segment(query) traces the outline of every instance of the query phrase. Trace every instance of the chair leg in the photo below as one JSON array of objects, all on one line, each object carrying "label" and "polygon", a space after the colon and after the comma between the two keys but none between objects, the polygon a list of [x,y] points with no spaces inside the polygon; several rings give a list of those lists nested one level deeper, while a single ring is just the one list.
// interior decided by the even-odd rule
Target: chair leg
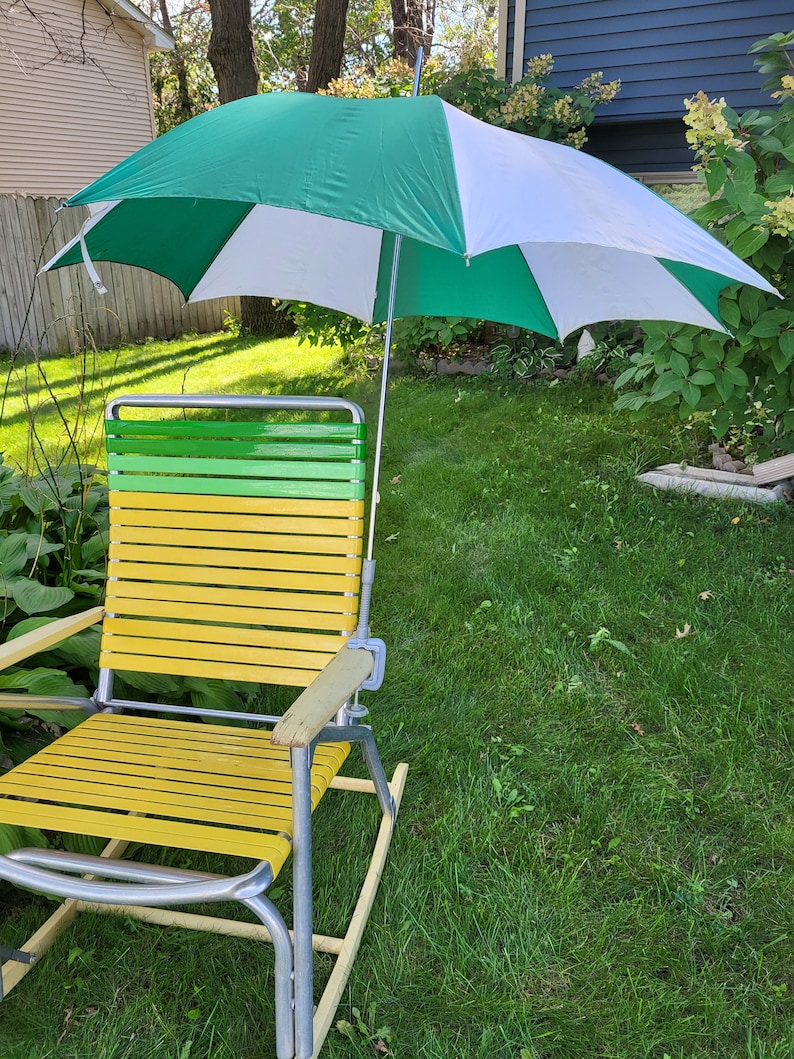
[{"label": "chair leg", "polygon": [[313,991],[312,904],[311,769],[311,748],[290,748],[290,760],[292,773],[293,839],[293,905],[295,1024],[295,1059],[311,1059],[313,1051],[313,1023],[314,1001]]},{"label": "chair leg", "polygon": [[295,1002],[294,987],[293,945],[291,937],[282,917],[271,901],[263,895],[242,900],[241,903],[254,912],[270,933],[275,955],[275,1022],[277,1059],[294,1059],[296,1054],[294,1024],[294,1006]]}]

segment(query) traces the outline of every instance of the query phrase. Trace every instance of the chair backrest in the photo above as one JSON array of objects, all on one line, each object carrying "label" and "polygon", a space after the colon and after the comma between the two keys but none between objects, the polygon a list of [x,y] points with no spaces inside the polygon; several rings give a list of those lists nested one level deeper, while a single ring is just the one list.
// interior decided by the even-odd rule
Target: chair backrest
[{"label": "chair backrest", "polygon": [[[355,630],[362,559],[366,427],[359,407],[338,399],[267,398],[137,397],[119,398],[109,406],[106,422],[111,517],[107,593],[100,662],[103,669],[217,678],[306,687]],[[139,408],[224,409],[226,419],[143,417]],[[348,422],[326,421],[317,412],[345,413]],[[258,412],[253,422],[233,415],[248,408]]]}]

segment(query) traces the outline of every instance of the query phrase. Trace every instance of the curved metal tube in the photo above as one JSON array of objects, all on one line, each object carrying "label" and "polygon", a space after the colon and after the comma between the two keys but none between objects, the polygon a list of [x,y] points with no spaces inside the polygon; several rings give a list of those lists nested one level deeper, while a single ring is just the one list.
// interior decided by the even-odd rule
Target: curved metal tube
[{"label": "curved metal tube", "polygon": [[365,421],[362,409],[356,403],[340,398],[308,397],[265,395],[160,395],[130,394],[117,397],[107,405],[105,416],[107,420],[118,419],[118,409],[123,406],[140,407],[219,408],[223,409],[254,408],[289,409],[325,411],[347,411],[355,424]]},{"label": "curved metal tube", "polygon": [[254,912],[270,933],[274,948],[275,960],[275,1022],[277,1059],[292,1059],[295,1055],[294,983],[293,944],[287,926],[274,904],[264,895],[245,899],[240,902]]},{"label": "curved metal tube", "polygon": [[[263,862],[250,872],[237,877],[217,879],[204,879],[191,882],[144,882],[142,886],[135,883],[105,883],[67,877],[55,870],[30,866],[11,855],[2,855],[0,859],[0,878],[38,892],[53,893],[65,898],[115,904],[124,903],[145,907],[195,903],[211,900],[235,899],[243,901],[260,896],[272,880],[272,873],[269,863]],[[127,878],[142,878],[143,874],[136,876],[136,866],[130,866],[131,870],[126,873]],[[122,877],[119,868],[122,862],[115,861],[114,873]]]}]

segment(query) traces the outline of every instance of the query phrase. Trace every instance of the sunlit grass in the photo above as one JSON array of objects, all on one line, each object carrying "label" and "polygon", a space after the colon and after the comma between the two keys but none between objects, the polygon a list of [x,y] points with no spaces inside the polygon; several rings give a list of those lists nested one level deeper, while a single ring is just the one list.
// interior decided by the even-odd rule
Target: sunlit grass
[{"label": "sunlit grass", "polygon": [[[660,417],[638,427],[612,411],[609,391],[574,384],[498,387],[486,380],[398,379],[391,387],[377,542],[378,568],[372,631],[390,644],[386,684],[368,700],[388,770],[403,759],[412,766],[389,864],[339,1016],[353,1024],[352,1038],[333,1029],[323,1054],[338,1059],[390,1054],[401,1059],[730,1059],[792,1059],[792,901],[794,882],[792,516],[790,510],[653,492],[635,481],[635,473],[653,464],[697,457],[697,441],[674,419]],[[2,1005],[0,1056],[44,1059],[245,1059],[272,1054],[272,956],[266,947],[85,915]],[[341,391],[373,410],[373,382],[344,376],[337,357],[280,342],[248,347],[218,336],[159,345],[160,368],[146,361],[152,346],[129,348],[119,357],[120,389],[178,390],[187,361],[189,390]],[[333,793],[317,818],[317,930],[335,931],[352,900],[351,880],[364,861],[364,833],[375,820],[373,806]],[[10,908],[3,927],[3,944],[20,945],[51,904]],[[15,423],[9,451],[24,460],[24,427]],[[351,1008],[360,1010],[367,1033],[358,1029]]]},{"label": "sunlit grass", "polygon": [[341,385],[340,352],[297,345],[294,339],[259,341],[223,334],[197,335],[170,341],[156,341],[110,350],[38,358],[20,353],[6,375],[7,361],[0,361],[0,378],[4,377],[5,399],[2,404],[0,447],[7,459],[32,473],[44,463],[51,465],[75,459],[75,448],[83,458],[101,461],[101,425],[105,404],[112,398],[127,393],[246,393],[278,391],[284,379],[300,373],[300,392],[319,393]]}]

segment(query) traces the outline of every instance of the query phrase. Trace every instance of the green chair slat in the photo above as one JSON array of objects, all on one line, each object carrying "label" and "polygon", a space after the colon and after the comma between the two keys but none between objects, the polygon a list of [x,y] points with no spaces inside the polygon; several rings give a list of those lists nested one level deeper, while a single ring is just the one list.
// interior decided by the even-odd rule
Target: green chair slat
[{"label": "green chair slat", "polygon": [[311,499],[359,500],[364,498],[364,481],[281,481],[272,479],[260,480],[249,478],[198,478],[127,474],[114,474],[108,482],[111,489],[141,492],[159,492],[210,495]]},{"label": "green chair slat", "polygon": [[106,424],[107,435],[118,436],[130,435],[142,437],[173,437],[258,438],[262,437],[293,438],[366,439],[366,423],[304,423],[201,421],[175,419],[160,421],[138,420],[109,420]]},{"label": "green chair slat", "polygon": [[287,461],[197,458],[146,456],[130,456],[109,454],[108,470],[129,473],[143,472],[172,475],[242,476],[256,478],[267,478],[313,480],[355,480],[364,476],[365,470],[364,464]]},{"label": "green chair slat", "polygon": [[197,443],[194,439],[168,438],[107,438],[107,452],[114,454],[156,455],[163,456],[198,455],[205,456],[262,457],[266,459],[363,460],[366,455],[366,447],[363,442],[343,443],[328,443],[304,442],[284,443],[279,441],[208,439],[202,439]]}]

